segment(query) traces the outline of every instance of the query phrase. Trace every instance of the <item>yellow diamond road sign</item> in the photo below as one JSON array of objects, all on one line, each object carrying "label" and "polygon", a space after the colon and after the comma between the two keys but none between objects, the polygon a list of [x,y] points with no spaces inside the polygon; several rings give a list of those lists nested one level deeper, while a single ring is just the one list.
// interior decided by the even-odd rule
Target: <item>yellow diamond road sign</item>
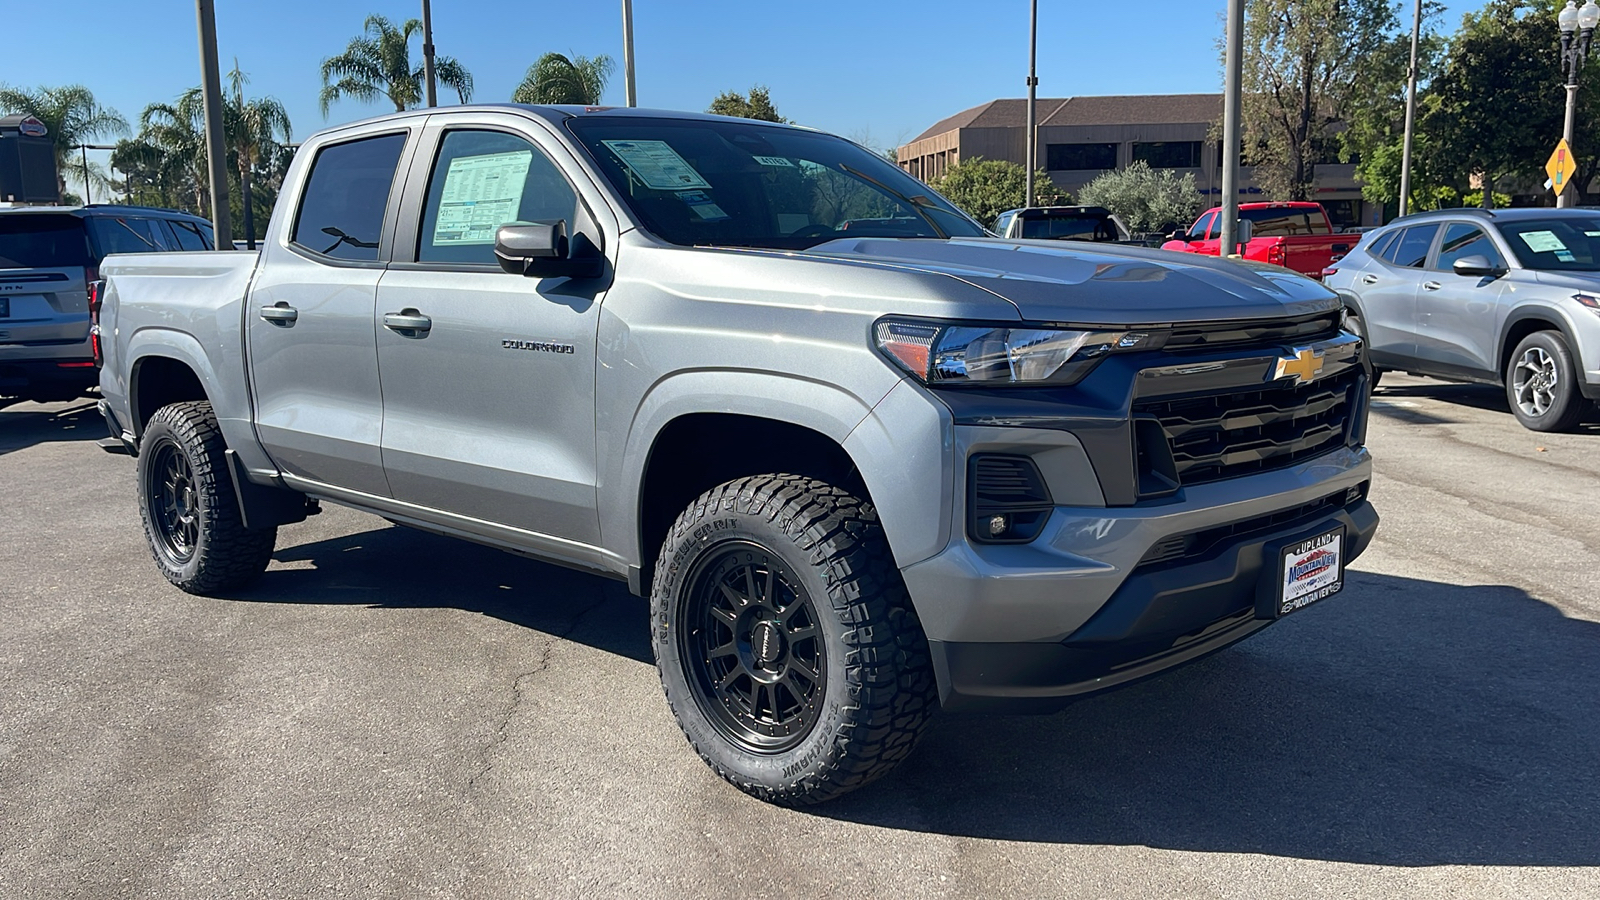
[{"label": "yellow diamond road sign", "polygon": [[1545,167],[1551,181],[1551,188],[1554,193],[1561,194],[1576,171],[1576,165],[1572,158],[1570,148],[1563,138],[1556,146]]}]

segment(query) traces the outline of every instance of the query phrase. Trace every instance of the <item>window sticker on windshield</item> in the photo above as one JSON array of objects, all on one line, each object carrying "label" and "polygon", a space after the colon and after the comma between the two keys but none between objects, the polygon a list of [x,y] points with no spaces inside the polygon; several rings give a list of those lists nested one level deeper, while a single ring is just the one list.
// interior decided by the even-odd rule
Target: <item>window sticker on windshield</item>
[{"label": "window sticker on windshield", "polygon": [[1575,261],[1575,256],[1569,251],[1565,250],[1556,251],[1556,256],[1558,261],[1571,263]]},{"label": "window sticker on windshield", "polygon": [[793,168],[794,164],[789,160],[783,157],[761,156],[753,156],[752,159],[760,165],[775,167],[786,167]]},{"label": "window sticker on windshield", "polygon": [[1586,230],[1584,233],[1586,237],[1595,238],[1600,237],[1600,231]]},{"label": "window sticker on windshield", "polygon": [[432,239],[433,246],[493,244],[496,231],[500,225],[517,219],[532,157],[530,149],[495,154],[459,157],[452,160],[446,175]]},{"label": "window sticker on windshield", "polygon": [[648,188],[658,190],[678,190],[711,187],[700,174],[664,141],[655,140],[643,141],[603,140],[603,144]]},{"label": "window sticker on windshield", "polygon": [[721,221],[731,217],[709,198],[703,191],[693,190],[677,192],[677,196],[687,204],[690,208],[702,221]]},{"label": "window sticker on windshield", "polygon": [[1524,232],[1519,236],[1532,251],[1539,252],[1563,251],[1567,249],[1566,245],[1550,230]]}]

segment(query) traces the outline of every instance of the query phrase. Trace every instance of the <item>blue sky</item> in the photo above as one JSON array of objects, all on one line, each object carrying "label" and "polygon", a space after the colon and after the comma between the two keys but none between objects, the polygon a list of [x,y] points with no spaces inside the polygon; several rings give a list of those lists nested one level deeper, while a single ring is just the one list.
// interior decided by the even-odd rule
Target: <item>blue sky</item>
[{"label": "blue sky", "polygon": [[[711,0],[634,0],[639,105],[699,111],[720,91],[767,84],[781,113],[796,121],[887,147],[906,141],[944,116],[997,97],[1025,95],[1028,6],[1024,0],[886,2],[882,0],[822,0],[776,4]],[[134,124],[145,104],[171,100],[199,80],[194,4],[185,0],[7,0],[0,80],[14,87],[82,83]],[[1149,0],[1140,4],[1075,0],[1040,0],[1040,96],[1220,91],[1220,73],[1215,45],[1226,0]],[[235,58],[250,77],[249,93],[275,96],[288,107],[298,139],[323,127],[388,111],[381,104],[337,103],[324,120],[317,107],[320,60],[340,52],[372,11],[397,20],[420,15],[420,0],[217,0],[217,28],[224,71]],[[623,103],[621,0],[433,0],[437,52],[457,57],[475,76],[475,100],[507,100],[529,64],[544,51],[610,55],[619,63],[605,99]],[[1449,30],[1482,0],[1448,2],[1444,23]]]}]

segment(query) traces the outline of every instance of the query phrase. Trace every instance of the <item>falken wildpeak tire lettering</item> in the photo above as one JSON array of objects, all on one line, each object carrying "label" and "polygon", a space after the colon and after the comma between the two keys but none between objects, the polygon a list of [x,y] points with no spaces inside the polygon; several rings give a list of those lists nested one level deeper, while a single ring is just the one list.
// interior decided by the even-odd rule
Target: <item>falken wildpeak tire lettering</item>
[{"label": "falken wildpeak tire lettering", "polygon": [[[239,587],[258,577],[268,565],[275,545],[276,528],[245,529],[225,464],[225,444],[210,404],[199,400],[168,405],[154,413],[141,440],[138,468],[140,512],[150,550],[157,566],[167,580],[187,593],[209,595]],[[193,500],[183,506],[193,527],[194,539],[182,541],[188,552],[175,551],[170,540],[171,527],[163,521],[161,472],[156,469],[179,455],[187,469],[187,488]]]},{"label": "falken wildpeak tire lettering", "polygon": [[1571,430],[1582,418],[1587,404],[1578,387],[1576,367],[1564,336],[1556,331],[1539,331],[1525,337],[1512,352],[1505,374],[1507,397],[1512,413],[1524,427],[1539,432],[1559,432]]},{"label": "falken wildpeak tire lettering", "polygon": [[[846,490],[803,476],[776,474],[736,479],[704,493],[677,519],[662,547],[651,594],[652,644],[666,698],[689,742],[712,769],[738,788],[768,802],[797,806],[829,800],[866,784],[888,772],[911,752],[937,706],[937,692],[928,646],[872,506]],[[802,736],[770,753],[736,742],[705,708],[694,667],[709,662],[685,657],[684,629],[695,626],[685,617],[696,566],[725,547],[756,545],[775,557],[816,609],[826,655],[818,715]]]}]

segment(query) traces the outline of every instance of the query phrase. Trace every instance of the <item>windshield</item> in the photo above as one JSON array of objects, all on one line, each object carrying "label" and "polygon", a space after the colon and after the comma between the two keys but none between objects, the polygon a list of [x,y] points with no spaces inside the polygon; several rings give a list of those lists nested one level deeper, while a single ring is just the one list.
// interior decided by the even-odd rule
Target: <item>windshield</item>
[{"label": "windshield", "polygon": [[852,143],[820,133],[739,121],[599,117],[569,119],[568,126],[639,220],[656,236],[674,244],[803,249],[840,237],[875,236],[930,238],[985,236],[984,229],[897,167]]},{"label": "windshield", "polygon": [[1107,215],[1084,214],[1068,216],[1052,216],[1045,218],[1022,218],[1020,237],[1031,239],[1047,239],[1097,241],[1107,242],[1119,240],[1118,230],[1113,220]]},{"label": "windshield", "polygon": [[0,268],[48,268],[89,266],[91,262],[82,220],[72,215],[19,214],[0,216]]},{"label": "windshield", "polygon": [[1566,216],[1557,218],[1509,221],[1497,224],[1522,266],[1535,270],[1570,271],[1600,271],[1600,216]]}]

